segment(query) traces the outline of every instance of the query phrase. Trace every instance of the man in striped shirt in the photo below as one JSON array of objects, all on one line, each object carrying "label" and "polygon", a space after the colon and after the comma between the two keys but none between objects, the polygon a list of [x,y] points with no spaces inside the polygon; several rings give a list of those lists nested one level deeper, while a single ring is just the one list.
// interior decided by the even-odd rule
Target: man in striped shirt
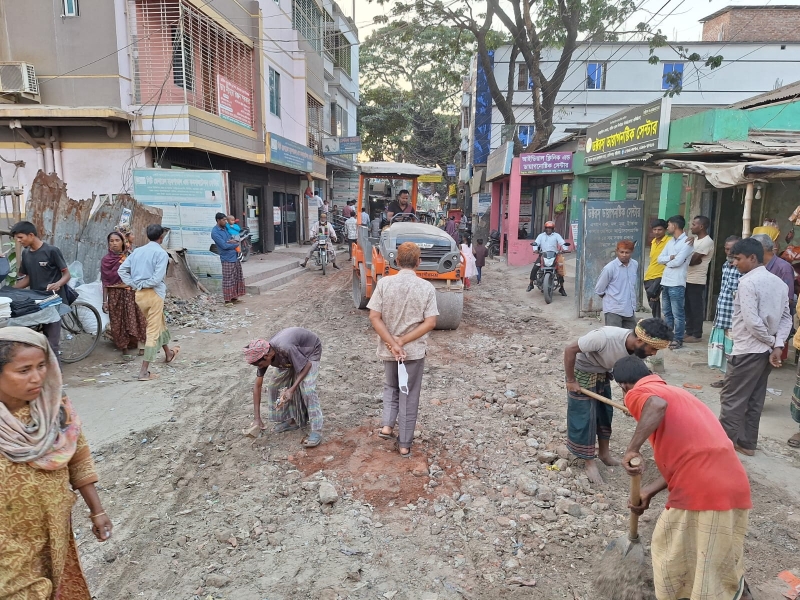
[{"label": "man in striped shirt", "polygon": [[[734,266],[731,251],[734,245],[740,238],[734,235],[727,238],[725,244],[726,261],[723,265],[720,290],[718,298],[714,322],[708,345],[708,364],[710,368],[716,368],[724,374],[726,372],[727,358],[733,349],[733,342],[730,331],[732,325],[734,296],[738,286],[738,282],[741,275],[738,269]],[[711,387],[722,388],[723,379],[711,383]]]}]

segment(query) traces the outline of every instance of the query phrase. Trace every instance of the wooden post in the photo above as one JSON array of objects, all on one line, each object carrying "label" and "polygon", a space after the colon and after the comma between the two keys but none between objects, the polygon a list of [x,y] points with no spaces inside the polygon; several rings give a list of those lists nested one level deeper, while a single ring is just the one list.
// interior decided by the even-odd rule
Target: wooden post
[{"label": "wooden post", "polygon": [[[15,224],[21,221],[21,214],[20,195],[13,193],[12,196],[12,216]],[[21,257],[22,251],[21,244],[14,238],[15,246],[17,270],[21,262]]]},{"label": "wooden post", "polygon": [[752,205],[754,197],[754,183],[747,183],[744,199],[742,234],[743,239],[751,236],[751,217]]}]

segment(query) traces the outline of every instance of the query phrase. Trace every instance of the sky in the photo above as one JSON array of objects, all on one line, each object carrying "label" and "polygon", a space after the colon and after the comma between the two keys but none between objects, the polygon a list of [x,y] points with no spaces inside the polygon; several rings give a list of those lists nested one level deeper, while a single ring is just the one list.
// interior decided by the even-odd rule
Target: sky
[{"label": "sky", "polygon": [[[654,18],[651,25],[663,32],[670,41],[681,41],[688,42],[697,41],[701,38],[702,26],[698,21],[728,6],[742,5],[755,6],[800,5],[800,0],[670,0],[660,15]],[[376,15],[390,14],[390,7],[365,0],[355,0],[356,22],[361,40],[365,39],[374,27],[369,25]],[[651,19],[652,13],[645,10],[655,11],[665,4],[668,0],[642,0],[644,11],[638,13],[629,21],[634,24]],[[352,5],[352,0],[340,0],[344,3]],[[669,16],[664,16],[674,10]]]}]

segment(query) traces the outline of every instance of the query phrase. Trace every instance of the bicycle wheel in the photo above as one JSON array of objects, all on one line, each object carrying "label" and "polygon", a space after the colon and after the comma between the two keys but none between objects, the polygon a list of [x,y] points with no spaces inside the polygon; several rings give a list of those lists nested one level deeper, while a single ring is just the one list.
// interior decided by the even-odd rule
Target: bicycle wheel
[{"label": "bicycle wheel", "polygon": [[102,322],[99,312],[92,306],[78,300],[71,305],[71,311],[61,316],[61,331],[60,354],[63,363],[74,363],[87,357],[95,348],[102,333]]}]

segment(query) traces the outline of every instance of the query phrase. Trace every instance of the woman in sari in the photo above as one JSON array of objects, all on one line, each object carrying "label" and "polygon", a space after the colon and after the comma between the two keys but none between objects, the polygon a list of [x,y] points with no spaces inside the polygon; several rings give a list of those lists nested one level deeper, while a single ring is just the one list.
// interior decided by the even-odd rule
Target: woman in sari
[{"label": "woman in sari", "polygon": [[[135,297],[135,291],[123,283],[118,274],[119,267],[125,260],[130,252],[126,252],[125,239],[121,233],[114,231],[107,236],[109,253],[101,260],[101,279],[103,287],[103,311],[109,314],[111,335],[116,347],[122,351],[124,360],[133,360],[133,356],[129,355],[127,350],[135,348],[146,341],[146,319],[136,304]],[[140,356],[144,350],[139,351]]]},{"label": "woman in sari", "polygon": [[92,531],[99,541],[106,541],[111,536],[112,523],[104,511],[95,486],[98,479],[87,443],[81,431],[81,423],[68,398],[62,395],[62,380],[58,362],[45,337],[27,328],[9,327],[0,330],[0,599],[19,600],[90,600],[91,596],[81,568],[71,525],[71,512],[77,496],[70,489],[79,491],[88,508]]}]

